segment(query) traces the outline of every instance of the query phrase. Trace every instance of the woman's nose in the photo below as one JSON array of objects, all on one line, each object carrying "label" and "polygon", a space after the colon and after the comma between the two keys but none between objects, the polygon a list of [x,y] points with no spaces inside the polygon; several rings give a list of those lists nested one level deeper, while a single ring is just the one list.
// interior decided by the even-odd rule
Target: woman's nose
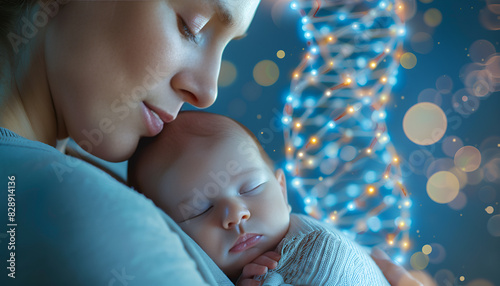
[{"label": "woman's nose", "polygon": [[250,212],[246,206],[242,202],[234,201],[228,201],[225,205],[223,221],[223,227],[226,229],[231,229],[237,226],[250,218]]},{"label": "woman's nose", "polygon": [[205,108],[211,106],[216,100],[218,91],[217,84],[220,69],[222,53],[218,53],[217,55],[204,55],[200,61],[194,63],[194,60],[188,60],[183,69],[176,74],[172,79],[172,88],[182,97],[184,101],[198,108]]}]

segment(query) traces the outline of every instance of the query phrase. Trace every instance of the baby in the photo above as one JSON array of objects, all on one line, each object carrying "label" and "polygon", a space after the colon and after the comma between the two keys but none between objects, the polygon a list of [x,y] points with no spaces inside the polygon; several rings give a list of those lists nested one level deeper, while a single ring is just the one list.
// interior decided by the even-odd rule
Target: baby
[{"label": "baby", "polygon": [[196,111],[181,112],[177,119],[166,126],[160,135],[152,139],[144,139],[129,162],[129,183],[167,213],[206,252],[231,280],[239,285],[260,285],[259,279],[266,285],[282,285],[286,283],[294,285],[389,285],[375,263],[359,246],[342,235],[338,230],[305,216],[292,214],[287,199],[286,179],[282,169],[275,170],[274,165],[255,137],[246,127],[224,116]]}]

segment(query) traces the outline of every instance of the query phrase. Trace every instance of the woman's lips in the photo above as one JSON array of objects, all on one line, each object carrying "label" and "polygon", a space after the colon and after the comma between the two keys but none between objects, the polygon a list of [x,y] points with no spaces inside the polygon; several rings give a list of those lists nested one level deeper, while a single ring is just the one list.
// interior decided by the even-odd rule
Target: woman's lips
[{"label": "woman's lips", "polygon": [[174,120],[174,117],[160,109],[145,102],[143,102],[143,110],[145,115],[145,119],[148,130],[149,136],[155,136],[161,132],[165,123],[168,123]]},{"label": "woman's lips", "polygon": [[143,108],[144,116],[149,136],[155,136],[161,132],[163,128],[164,124],[163,120],[161,119],[159,115],[150,108],[143,103]]},{"label": "woman's lips", "polygon": [[229,251],[230,252],[234,253],[238,253],[248,249],[256,245],[260,240],[262,236],[263,235],[249,233],[251,234],[245,234],[241,235],[233,246]]}]

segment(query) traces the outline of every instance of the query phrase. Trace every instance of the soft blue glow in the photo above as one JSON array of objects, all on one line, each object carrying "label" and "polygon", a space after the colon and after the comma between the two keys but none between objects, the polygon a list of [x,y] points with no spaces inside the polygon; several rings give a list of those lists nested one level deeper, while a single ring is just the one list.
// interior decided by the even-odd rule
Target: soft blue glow
[{"label": "soft blue glow", "polygon": [[367,62],[366,58],[362,57],[359,57],[356,61],[356,63],[359,68],[363,68],[366,67],[367,63]]},{"label": "soft blue glow", "polygon": [[360,185],[354,184],[350,184],[352,185],[347,186],[346,191],[347,195],[352,198],[359,196],[360,192],[361,194],[361,190],[359,186]]},{"label": "soft blue glow", "polygon": [[392,195],[388,195],[383,198],[384,203],[388,206],[391,206],[395,204],[396,202],[396,197],[395,197]]},{"label": "soft blue glow", "polygon": [[381,221],[378,217],[374,216],[372,217],[370,217],[367,221],[367,225],[370,230],[374,232],[379,232],[382,226]]},{"label": "soft blue glow", "polygon": [[354,202],[350,202],[347,206],[347,208],[349,211],[353,211],[355,209],[355,205]]},{"label": "soft blue glow", "polygon": [[341,12],[338,16],[338,18],[340,21],[344,21],[347,17],[346,14],[342,13]]},{"label": "soft blue glow", "polygon": [[375,53],[381,53],[383,50],[384,52],[385,46],[384,42],[377,42],[373,44],[372,48]]},{"label": "soft blue glow", "polygon": [[293,143],[295,144],[292,144],[296,147],[298,147],[302,146],[304,140],[299,136],[297,136],[294,141]]},{"label": "soft blue glow", "polygon": [[308,22],[308,18],[307,17],[303,17],[301,20],[302,23],[304,24]]},{"label": "soft blue glow", "polygon": [[283,116],[282,119],[282,123],[286,125],[288,125],[292,122],[292,118],[289,116]]},{"label": "soft blue glow", "polygon": [[294,97],[292,95],[288,95],[286,98],[286,102],[288,102],[289,103],[293,101]]},{"label": "soft blue glow", "polygon": [[294,164],[290,162],[289,162],[285,165],[285,169],[290,172],[293,170],[294,166]]},{"label": "soft blue glow", "polygon": [[367,171],[364,176],[364,179],[366,183],[371,183],[375,182],[377,175],[376,177],[376,172],[374,171]]},{"label": "soft blue glow", "polygon": [[364,105],[369,105],[371,102],[372,101],[370,97],[364,97],[362,100],[362,101]]},{"label": "soft blue glow", "polygon": [[337,202],[337,197],[333,194],[329,194],[325,196],[325,197],[322,201],[322,202],[326,207],[330,207],[335,205]]},{"label": "soft blue glow", "polygon": [[317,70],[312,70],[311,73],[313,75],[317,75]]},{"label": "soft blue glow", "polygon": [[296,8],[297,10],[298,5],[297,7],[297,3],[293,2],[291,2],[290,5],[291,9],[295,10]]},{"label": "soft blue glow", "polygon": [[384,185],[384,187],[388,190],[392,190],[394,187],[394,182],[391,180],[387,180]]},{"label": "soft blue glow", "polygon": [[311,50],[312,55],[313,54],[317,54],[318,52],[318,48],[316,47],[312,47]]},{"label": "soft blue glow", "polygon": [[328,124],[328,127],[332,129],[335,128],[336,124],[332,121],[331,120]]},{"label": "soft blue glow", "polygon": [[304,105],[306,108],[310,108],[315,107],[316,103],[316,99],[312,98],[313,97],[309,97],[304,100]]},{"label": "soft blue glow", "polygon": [[392,76],[388,78],[388,84],[392,85],[392,86],[396,85],[397,81],[396,77]]},{"label": "soft blue glow", "polygon": [[357,82],[359,86],[363,86],[367,84],[368,80],[367,76],[364,74],[359,74],[356,79],[356,83]]},{"label": "soft blue glow", "polygon": [[386,9],[388,4],[387,3],[386,1],[380,1],[379,3],[379,7],[382,9]]},{"label": "soft blue glow", "polygon": [[302,186],[302,180],[298,178],[294,178],[292,181],[292,186],[297,187],[295,188]]},{"label": "soft blue glow", "polygon": [[367,131],[372,129],[373,125],[373,122],[372,121],[368,119],[364,119],[363,121],[362,119],[361,125],[362,129]]},{"label": "soft blue glow", "polygon": [[[387,164],[391,163],[392,159],[392,157],[389,152],[384,152],[382,155],[382,160],[385,161],[383,162]],[[384,133],[383,136],[385,135]]]}]

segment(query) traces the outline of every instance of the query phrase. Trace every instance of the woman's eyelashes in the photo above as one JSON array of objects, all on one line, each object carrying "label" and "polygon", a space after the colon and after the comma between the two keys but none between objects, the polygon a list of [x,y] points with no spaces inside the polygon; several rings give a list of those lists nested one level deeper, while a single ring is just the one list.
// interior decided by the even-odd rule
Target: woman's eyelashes
[{"label": "woman's eyelashes", "polygon": [[195,43],[197,43],[197,41],[198,39],[196,34],[191,30],[189,26],[185,21],[180,15],[177,15],[177,17],[178,27],[181,34],[187,39]]}]

